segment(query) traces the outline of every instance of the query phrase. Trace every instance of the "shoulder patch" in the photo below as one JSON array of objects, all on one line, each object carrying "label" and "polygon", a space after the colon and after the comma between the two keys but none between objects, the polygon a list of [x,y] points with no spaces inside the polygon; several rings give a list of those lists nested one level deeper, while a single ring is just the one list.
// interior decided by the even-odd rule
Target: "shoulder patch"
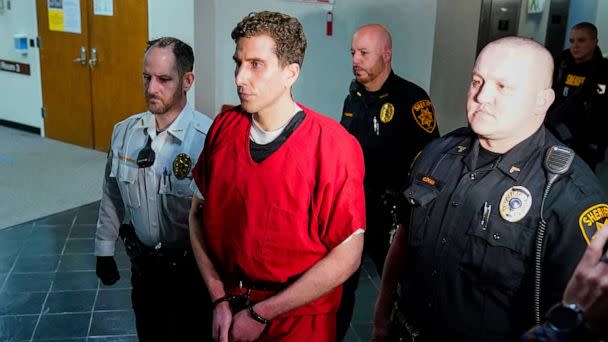
[{"label": "shoulder patch", "polygon": [[436,126],[435,112],[432,104],[430,100],[422,100],[417,102],[411,107],[411,111],[415,121],[425,132],[431,133],[435,130]]},{"label": "shoulder patch", "polygon": [[592,206],[587,209],[580,215],[579,220],[579,226],[585,241],[589,244],[595,233],[600,229],[603,224],[608,223],[608,205],[603,203]]}]

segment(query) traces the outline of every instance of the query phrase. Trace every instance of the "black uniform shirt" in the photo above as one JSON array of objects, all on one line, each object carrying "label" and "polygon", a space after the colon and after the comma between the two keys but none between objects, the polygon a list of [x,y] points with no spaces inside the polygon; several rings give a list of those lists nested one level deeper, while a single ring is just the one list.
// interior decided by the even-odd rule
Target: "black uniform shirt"
[{"label": "black uniform shirt", "polygon": [[[514,341],[533,324],[533,280],[534,240],[540,217],[541,200],[546,180],[543,161],[547,148],[560,143],[542,126],[537,132],[505,154],[476,168],[480,141],[466,128],[434,141],[424,150],[413,168],[411,184],[404,193],[422,204],[412,211],[410,225],[402,311],[410,321],[425,333],[455,341]],[[582,160],[576,157],[569,171],[555,182],[545,202],[543,216],[548,223],[545,235],[541,312],[545,312],[552,304],[560,300],[568,280],[599,223],[604,223],[608,217],[608,208],[605,196],[596,178]],[[484,221],[484,207],[487,215]]]},{"label": "black uniform shirt", "polygon": [[556,62],[554,75],[553,86],[556,98],[548,112],[546,120],[548,126],[556,136],[572,145],[596,144],[601,147],[601,161],[603,157],[604,149],[608,143],[608,136],[605,132],[605,128],[608,123],[608,93],[606,92],[608,84],[608,61],[603,57],[598,46],[591,60],[576,64],[569,50],[564,50]]},{"label": "black uniform shirt", "polygon": [[355,80],[351,83],[349,94],[345,99],[341,123],[361,144],[364,156],[366,174],[365,179],[365,186],[368,193],[382,194],[387,190],[402,192],[407,182],[407,175],[412,161],[427,143],[439,135],[433,106],[427,94],[423,89],[412,83],[403,79],[391,72],[387,80],[379,91],[369,92]]}]

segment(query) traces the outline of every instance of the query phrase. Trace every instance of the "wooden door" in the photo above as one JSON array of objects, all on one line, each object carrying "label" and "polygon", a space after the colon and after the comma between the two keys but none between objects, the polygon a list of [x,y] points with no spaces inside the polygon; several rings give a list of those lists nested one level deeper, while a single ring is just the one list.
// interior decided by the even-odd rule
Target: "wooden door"
[{"label": "wooden door", "polygon": [[[47,111],[44,123],[46,136],[58,140],[104,151],[108,150],[113,126],[128,116],[146,110],[142,80],[142,61],[148,35],[147,0],[113,0],[113,8],[112,15],[98,15],[94,13],[94,0],[80,0],[81,12],[81,34],[53,31],[49,30],[48,0],[37,0],[37,6],[39,33],[42,43],[40,48],[43,98],[43,104]],[[80,57],[82,47],[87,51],[83,63],[74,60]]]},{"label": "wooden door", "polygon": [[41,38],[40,55],[43,102],[46,112],[44,123],[45,135],[50,138],[87,147],[93,147],[93,122],[91,114],[91,94],[90,73],[87,63],[82,64],[76,59],[81,57],[81,49],[85,47],[88,58],[87,1],[81,1],[81,34],[75,33],[53,31],[49,29],[48,0],[36,0],[37,11],[38,31]]},{"label": "wooden door", "polygon": [[[96,49],[97,61],[91,68],[92,90],[92,106],[95,149],[108,151],[113,125],[133,114],[147,110],[143,94],[142,67],[144,50],[148,39],[148,28],[147,1],[139,0],[114,0],[112,16],[95,15],[91,9],[89,18],[90,48]],[[89,0],[89,8],[93,8],[93,0]]]}]

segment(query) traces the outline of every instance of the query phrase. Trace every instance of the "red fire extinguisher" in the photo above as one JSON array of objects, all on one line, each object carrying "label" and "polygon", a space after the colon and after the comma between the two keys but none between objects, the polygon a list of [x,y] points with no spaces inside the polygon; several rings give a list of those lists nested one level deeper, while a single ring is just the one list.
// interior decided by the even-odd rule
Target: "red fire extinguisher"
[{"label": "red fire extinguisher", "polygon": [[326,35],[328,36],[332,36],[333,32],[333,15],[332,11],[328,11],[327,13],[326,30]]}]

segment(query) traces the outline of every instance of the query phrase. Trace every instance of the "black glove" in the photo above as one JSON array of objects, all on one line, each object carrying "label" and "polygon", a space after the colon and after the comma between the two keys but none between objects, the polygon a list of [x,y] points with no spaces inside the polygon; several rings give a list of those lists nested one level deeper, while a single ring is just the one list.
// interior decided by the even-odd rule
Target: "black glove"
[{"label": "black glove", "polygon": [[116,263],[113,256],[97,256],[96,269],[96,274],[101,281],[105,285],[112,285],[117,282],[120,278]]}]

